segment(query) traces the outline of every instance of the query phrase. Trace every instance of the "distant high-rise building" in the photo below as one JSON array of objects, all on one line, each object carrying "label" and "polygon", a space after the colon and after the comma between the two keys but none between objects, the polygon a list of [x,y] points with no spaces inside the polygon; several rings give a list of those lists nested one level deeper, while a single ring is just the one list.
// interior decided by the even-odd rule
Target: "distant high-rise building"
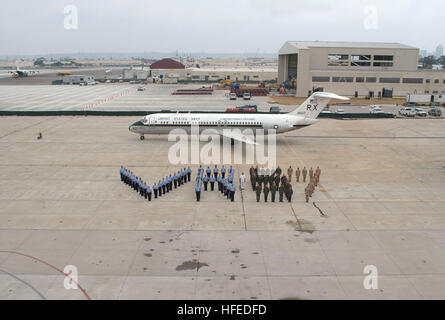
[{"label": "distant high-rise building", "polygon": [[444,54],[444,47],[440,44],[439,44],[436,49],[435,56],[437,58],[439,58],[443,56]]}]

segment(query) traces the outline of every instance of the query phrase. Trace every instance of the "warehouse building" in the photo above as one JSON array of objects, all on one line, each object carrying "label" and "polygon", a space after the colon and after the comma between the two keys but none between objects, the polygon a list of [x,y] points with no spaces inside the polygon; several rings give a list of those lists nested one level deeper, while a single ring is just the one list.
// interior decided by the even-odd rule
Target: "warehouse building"
[{"label": "warehouse building", "polygon": [[202,82],[207,83],[218,82],[221,80],[232,80],[244,82],[258,83],[262,81],[276,81],[277,77],[277,70],[272,68],[191,68],[187,68],[181,63],[172,59],[163,59],[153,63],[150,67],[150,76],[158,79],[162,79],[163,83],[190,82]]},{"label": "warehouse building", "polygon": [[309,42],[287,41],[279,51],[278,72],[278,81],[295,88],[297,97],[303,97],[308,95],[316,89],[333,92],[346,96],[363,98],[390,97],[404,97],[408,94],[435,94],[439,95],[445,93],[445,71],[427,70],[418,69],[419,49],[414,47],[397,43],[368,43],[346,42],[325,42],[319,41]]}]

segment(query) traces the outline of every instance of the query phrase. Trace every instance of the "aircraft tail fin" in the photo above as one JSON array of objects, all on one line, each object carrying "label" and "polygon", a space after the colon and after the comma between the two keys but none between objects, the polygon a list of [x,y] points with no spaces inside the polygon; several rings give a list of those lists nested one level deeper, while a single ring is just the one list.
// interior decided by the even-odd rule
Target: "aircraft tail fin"
[{"label": "aircraft tail fin", "polygon": [[302,104],[297,108],[293,112],[289,113],[290,115],[301,116],[307,119],[316,119],[323,110],[327,105],[331,99],[342,100],[350,100],[349,98],[326,92],[315,92]]}]

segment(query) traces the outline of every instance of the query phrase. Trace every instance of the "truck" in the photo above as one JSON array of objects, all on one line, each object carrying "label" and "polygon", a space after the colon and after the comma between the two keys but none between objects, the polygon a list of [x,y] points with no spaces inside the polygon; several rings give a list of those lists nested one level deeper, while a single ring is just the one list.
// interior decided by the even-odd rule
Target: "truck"
[{"label": "truck", "polygon": [[428,105],[433,102],[434,102],[434,96],[430,94],[407,94],[406,99],[406,103],[410,105]]},{"label": "truck", "polygon": [[84,75],[64,75],[62,79],[63,84],[73,84],[90,83],[94,81],[94,79],[92,76]]}]

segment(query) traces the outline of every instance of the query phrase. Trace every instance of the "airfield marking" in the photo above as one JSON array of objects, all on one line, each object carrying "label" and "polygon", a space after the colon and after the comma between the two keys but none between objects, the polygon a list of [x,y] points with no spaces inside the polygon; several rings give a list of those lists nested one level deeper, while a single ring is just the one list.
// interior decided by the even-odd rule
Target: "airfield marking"
[{"label": "airfield marking", "polygon": [[74,282],[86,297],[88,300],[92,300],[85,290],[78,282],[73,279],[67,274],[58,268],[45,261],[30,255],[24,253],[13,251],[4,250],[0,250],[0,253],[6,253],[18,255],[26,257],[37,261],[48,266],[53,269],[61,273],[71,281]]},{"label": "airfield marking", "polygon": [[32,290],[43,300],[47,300],[45,296],[29,283],[15,275],[5,270],[0,268],[0,272],[2,272],[17,280],[21,282],[31,289]]}]

